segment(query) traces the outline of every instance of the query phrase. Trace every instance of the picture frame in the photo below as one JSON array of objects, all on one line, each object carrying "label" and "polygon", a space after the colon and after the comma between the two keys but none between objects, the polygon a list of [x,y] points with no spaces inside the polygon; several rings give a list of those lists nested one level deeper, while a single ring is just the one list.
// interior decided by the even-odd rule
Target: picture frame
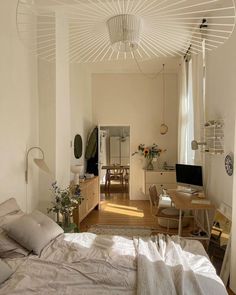
[{"label": "picture frame", "polygon": [[221,210],[217,209],[214,216],[213,223],[211,231],[211,235],[208,247],[208,254],[211,261],[214,266],[215,266],[217,274],[220,276],[226,287],[229,279],[230,269],[230,259],[231,237],[231,228],[232,222],[230,217]]}]

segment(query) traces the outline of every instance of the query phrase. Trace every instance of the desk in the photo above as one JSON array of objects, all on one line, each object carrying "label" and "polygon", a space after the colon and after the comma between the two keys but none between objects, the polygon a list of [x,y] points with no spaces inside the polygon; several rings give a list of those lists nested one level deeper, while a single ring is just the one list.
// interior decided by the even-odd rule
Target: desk
[{"label": "desk", "polygon": [[[207,232],[202,224],[198,224],[199,227],[207,233],[207,237],[203,237],[203,238],[208,239],[210,238],[210,232],[211,232],[209,220],[208,210],[216,210],[215,205],[211,204],[194,204],[190,202],[194,199],[206,199],[204,193],[194,194],[192,195],[187,193],[179,192],[176,190],[168,190],[168,194],[169,194],[175,206],[175,208],[179,210],[179,220],[178,231],[178,235],[181,236],[182,232],[182,212],[185,211],[191,210],[195,212],[200,210],[205,212],[204,213],[204,217],[206,222],[207,228]],[[194,218],[196,218],[195,213],[193,217]],[[198,235],[197,238],[199,238]]]}]

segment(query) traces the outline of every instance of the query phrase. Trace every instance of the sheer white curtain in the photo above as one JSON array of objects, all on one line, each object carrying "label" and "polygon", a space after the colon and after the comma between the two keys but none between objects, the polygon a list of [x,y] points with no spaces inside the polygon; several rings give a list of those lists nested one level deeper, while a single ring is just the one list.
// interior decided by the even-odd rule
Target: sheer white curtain
[{"label": "sheer white curtain", "polygon": [[204,141],[204,130],[203,128],[205,120],[205,74],[206,70],[205,63],[205,41],[203,38],[202,45],[202,53],[192,56],[188,62],[182,61],[181,65],[180,86],[179,122],[178,156],[178,160],[180,163],[204,165],[204,153],[201,153],[200,149],[196,151],[191,151],[191,141],[194,139],[200,142]]},{"label": "sheer white curtain", "polygon": [[193,164],[194,160],[194,153],[191,148],[191,142],[194,137],[194,122],[193,99],[193,87],[192,83],[193,79],[192,74],[192,60],[189,60],[187,63],[183,58],[181,63],[180,86],[180,96],[179,109],[178,144],[178,162],[185,164]]}]

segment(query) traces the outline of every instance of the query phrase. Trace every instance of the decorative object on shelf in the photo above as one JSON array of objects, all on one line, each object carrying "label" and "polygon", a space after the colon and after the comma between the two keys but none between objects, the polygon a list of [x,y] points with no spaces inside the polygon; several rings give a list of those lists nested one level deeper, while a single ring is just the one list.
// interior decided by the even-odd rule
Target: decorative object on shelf
[{"label": "decorative object on shelf", "polygon": [[[190,1],[184,0],[154,0],[150,1],[138,0],[116,1],[112,0],[49,0],[45,1],[39,0],[18,0],[16,15],[17,32],[20,39],[32,53],[47,61],[52,62],[56,60],[57,36],[63,37],[62,32],[58,30],[57,24],[63,21],[68,32],[65,38],[65,44],[68,60],[73,63],[112,61],[116,60],[120,61],[134,59],[134,52],[137,53],[137,58],[141,61],[162,57],[171,57],[185,55],[187,51],[192,54],[196,54],[202,51],[201,43],[203,36],[206,41],[206,49],[209,53],[230,38],[235,26],[235,5],[234,0],[194,0]],[[207,25],[202,23],[203,16]]]},{"label": "decorative object on shelf", "polygon": [[[73,211],[76,208],[80,205],[83,199],[81,195],[81,193],[79,185],[71,186],[68,187],[64,189],[60,188],[55,181],[52,185],[52,190],[54,194],[55,199],[52,203],[53,205],[52,207],[48,209],[48,213],[52,212],[56,213],[56,222],[64,228],[68,228],[69,227],[71,223],[71,219]],[[60,219],[60,213],[62,217],[62,222]]]},{"label": "decorative object on shelf", "polygon": [[228,175],[231,176],[232,176],[233,172],[233,167],[234,163],[233,154],[229,153],[231,154],[226,155],[225,160],[225,169]]},{"label": "decorative object on shelf", "polygon": [[163,64],[162,78],[163,82],[163,102],[162,119],[162,123],[160,127],[160,133],[161,135],[165,135],[168,131],[168,127],[165,123],[165,105],[166,101],[165,97],[166,99],[165,90],[165,64]]},{"label": "decorative object on shelf", "polygon": [[146,169],[149,170],[153,170],[153,159],[155,159],[159,157],[161,153],[162,153],[166,151],[166,149],[160,149],[157,144],[154,143],[152,146],[145,146],[145,144],[141,144],[138,146],[138,150],[131,155],[139,154],[145,158],[146,160]]},{"label": "decorative object on shelf", "polygon": [[42,155],[42,157],[40,158],[34,158],[34,161],[37,166],[42,170],[47,173],[50,173],[50,171],[44,160],[44,154],[43,150],[39,147],[35,146],[28,149],[26,153],[26,157],[25,174],[25,181],[28,185],[28,165],[29,159],[28,159],[30,151],[34,150],[35,149],[40,151]]},{"label": "decorative object on shelf", "polygon": [[82,165],[71,165],[71,171],[74,175],[74,185],[79,185],[79,179],[84,166]]}]

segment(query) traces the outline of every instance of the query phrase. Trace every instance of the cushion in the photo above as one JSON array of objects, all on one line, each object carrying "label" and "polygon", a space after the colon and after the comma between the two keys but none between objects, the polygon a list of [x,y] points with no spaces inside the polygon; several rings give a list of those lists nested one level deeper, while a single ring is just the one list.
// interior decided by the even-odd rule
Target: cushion
[{"label": "cushion", "polygon": [[0,284],[4,282],[6,280],[13,274],[13,270],[3,261],[0,258]]},{"label": "cushion", "polygon": [[11,213],[20,211],[20,208],[17,203],[15,199],[13,198],[11,198],[9,199],[4,202],[0,204],[0,217],[2,217],[6,215]]},{"label": "cushion", "polygon": [[0,232],[0,257],[3,258],[20,258],[28,255],[29,253],[29,251],[28,250],[24,248],[15,241],[9,237],[7,236],[6,232],[2,232],[1,234]]},{"label": "cushion", "polygon": [[162,213],[168,215],[173,216],[177,216],[175,215],[179,216],[179,210],[173,207],[168,207],[170,208],[166,208],[161,211]]},{"label": "cushion", "polygon": [[25,214],[20,210],[16,212],[17,211],[15,211],[7,214],[7,215],[0,217],[0,233],[3,229],[3,226],[8,223],[13,221],[23,216]]},{"label": "cushion", "polygon": [[[158,219],[158,224],[163,227],[168,227],[168,225],[170,229],[174,229],[178,228],[179,223],[178,220],[165,219],[160,217]],[[169,207],[161,210],[161,213],[171,216],[175,217],[177,216],[178,218],[179,214],[179,210],[173,207]],[[182,227],[187,227],[189,224],[190,223],[188,218],[183,218],[182,216]]]},{"label": "cushion", "polygon": [[34,211],[33,213],[25,215],[14,221],[3,226],[9,236],[19,243],[21,245],[27,249],[34,252],[34,253],[39,255],[44,247],[52,240],[62,233],[64,232],[62,228],[50,218],[44,214],[38,211]]},{"label": "cushion", "polygon": [[23,216],[24,214],[20,209],[15,199],[14,198],[10,198],[10,199],[0,204],[0,257],[3,258],[17,258],[29,255],[29,251],[14,241],[14,240],[7,236],[6,232],[3,231],[3,226]]}]

